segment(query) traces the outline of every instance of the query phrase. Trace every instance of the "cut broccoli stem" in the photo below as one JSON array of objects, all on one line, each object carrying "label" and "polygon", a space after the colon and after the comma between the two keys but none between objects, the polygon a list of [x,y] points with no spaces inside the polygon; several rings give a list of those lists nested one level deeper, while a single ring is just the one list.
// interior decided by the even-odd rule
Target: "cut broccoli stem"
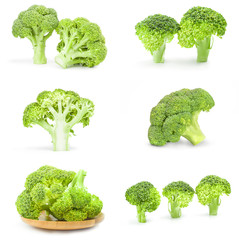
[{"label": "cut broccoli stem", "polygon": [[65,119],[62,117],[58,116],[58,118],[56,121],[56,123],[53,131],[52,136],[53,147],[54,151],[67,151],[69,150],[69,146],[68,141],[70,132],[66,129]]},{"label": "cut broccoli stem", "polygon": [[55,57],[55,62],[63,68],[67,68],[68,66],[68,61],[65,56],[61,53],[59,54]]},{"label": "cut broccoli stem", "polygon": [[206,37],[204,40],[198,41],[196,42],[197,52],[197,62],[207,62],[209,54],[211,47],[211,35],[210,37]]},{"label": "cut broccoli stem", "polygon": [[143,211],[141,206],[137,206],[137,212],[138,222],[142,223],[146,223],[146,218],[145,211]]},{"label": "cut broccoli stem", "polygon": [[177,218],[181,217],[181,209],[178,205],[177,202],[172,202],[171,204],[170,202],[171,209],[169,211],[171,215],[172,218]]},{"label": "cut broccoli stem", "polygon": [[164,55],[166,47],[166,43],[162,44],[164,45],[161,45],[159,49],[153,52],[153,59],[155,63],[164,63]]},{"label": "cut broccoli stem", "polygon": [[34,64],[46,64],[47,62],[47,60],[45,54],[45,41],[40,41],[37,43],[38,44],[33,46],[34,50]]},{"label": "cut broccoli stem", "polygon": [[209,206],[209,215],[216,216],[218,211],[218,208],[220,204],[219,198],[214,198],[216,199],[212,199],[211,203],[207,206]]},{"label": "cut broccoli stem", "polygon": [[205,139],[205,135],[202,132],[198,123],[198,117],[200,113],[200,111],[196,111],[198,112],[193,113],[191,121],[191,124],[187,127],[185,132],[184,132],[182,136],[192,143],[194,145],[196,145],[203,141]]}]

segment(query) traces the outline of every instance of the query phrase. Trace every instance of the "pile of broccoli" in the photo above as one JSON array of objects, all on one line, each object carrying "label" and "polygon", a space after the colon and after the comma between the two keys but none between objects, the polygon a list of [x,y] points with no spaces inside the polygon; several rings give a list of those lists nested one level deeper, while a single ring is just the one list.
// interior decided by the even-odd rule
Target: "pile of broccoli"
[{"label": "pile of broccoli", "polygon": [[187,48],[191,48],[195,45],[197,47],[198,53],[197,62],[207,62],[209,52],[212,47],[213,43],[213,36],[215,35],[221,38],[225,34],[227,23],[224,17],[219,13],[209,8],[203,7],[194,7],[186,12],[181,20],[180,24],[174,19],[165,15],[157,14],[148,17],[142,21],[138,23],[135,27],[136,33],[146,49],[150,51],[154,58],[154,62],[159,63],[164,63],[164,55],[166,44],[167,42],[171,42],[173,39],[175,34],[179,34],[178,35],[179,44],[183,47]]},{"label": "pile of broccoli", "polygon": [[199,143],[204,140],[205,136],[202,132],[198,123],[198,117],[201,111],[209,111],[215,104],[213,99],[210,94],[206,91],[202,89],[198,88],[199,89],[188,90],[190,89],[183,89],[172,93],[166,96],[151,110],[150,119],[151,125],[148,131],[148,136],[149,140],[152,145],[162,146],[169,142],[178,142],[182,136],[188,140],[194,145]]},{"label": "pile of broccoli", "polygon": [[37,101],[32,103],[27,106],[24,112],[23,119],[23,125],[26,127],[31,127],[36,124],[43,128],[51,135],[54,148],[55,151],[64,151],[69,150],[68,140],[71,134],[74,135],[74,131],[72,129],[75,124],[82,123],[84,127],[89,125],[90,119],[94,113],[94,106],[93,102],[86,98],[82,98],[76,93],[72,91],[65,91],[61,89],[57,89],[52,92],[50,91],[44,91],[39,94],[37,98]]},{"label": "pile of broccoli", "polygon": [[178,32],[180,28],[178,22],[177,24],[176,20],[170,17],[163,15],[159,14],[155,14],[155,15],[147,17],[147,18],[140,22],[135,26],[136,32],[136,34],[142,42],[147,50],[150,51],[152,56],[155,63],[163,63],[164,61],[164,55],[166,47],[166,43],[168,43],[172,41],[174,37],[174,35]]},{"label": "pile of broccoli", "polygon": [[30,219],[39,219],[40,216],[44,211],[46,216],[52,216],[58,220],[65,221],[81,221],[93,218],[100,214],[103,207],[103,203],[97,196],[90,194],[84,184],[84,179],[86,175],[86,171],[81,170],[77,173],[70,171],[61,170],[50,166],[44,166],[32,173],[26,178],[25,189],[18,197],[16,203],[17,210],[22,217]]},{"label": "pile of broccoli", "polygon": [[[218,208],[221,202],[220,197],[224,194],[229,195],[231,191],[230,183],[226,180],[214,175],[209,175],[202,179],[196,188],[196,192],[189,184],[182,181],[173,182],[169,184],[163,188],[162,195],[168,199],[168,210],[172,218],[181,218],[181,208],[188,207],[189,203],[192,202],[195,192],[197,195],[198,199],[201,204],[209,206],[209,215],[217,215]],[[138,222],[142,223],[146,223],[146,212],[152,212],[156,210],[159,206],[161,202],[161,198],[160,194],[156,188],[149,182],[145,181],[136,184],[126,190],[125,195],[126,200],[132,205],[135,205],[137,208],[137,216]]]},{"label": "pile of broccoli", "polygon": [[76,18],[75,20],[65,19],[58,21],[56,10],[40,5],[33,5],[28,9],[20,13],[18,17],[14,22],[12,28],[12,33],[15,37],[28,38],[32,43],[34,51],[34,64],[44,64],[48,62],[45,56],[45,42],[52,34],[55,29],[60,36],[60,42],[57,47],[57,49],[60,53],[55,59],[56,63],[65,68],[69,67],[69,66],[78,64],[87,67],[92,67],[97,65],[105,59],[107,52],[105,44],[105,39],[101,32],[100,27],[96,24],[84,18]]},{"label": "pile of broccoli", "polygon": [[41,5],[33,5],[25,11],[23,11],[19,14],[17,19],[14,22],[12,28],[12,33],[14,37],[27,38],[31,41],[34,51],[34,64],[44,64],[48,62],[45,56],[45,45],[46,41],[52,34],[54,30],[58,25],[58,21],[57,14],[55,10],[51,8],[47,8]]}]

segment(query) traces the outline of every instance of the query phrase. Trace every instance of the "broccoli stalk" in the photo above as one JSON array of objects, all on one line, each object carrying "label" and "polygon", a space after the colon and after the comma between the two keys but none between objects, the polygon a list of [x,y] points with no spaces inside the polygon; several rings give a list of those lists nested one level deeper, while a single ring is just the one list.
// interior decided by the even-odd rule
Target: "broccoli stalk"
[{"label": "broccoli stalk", "polygon": [[57,14],[55,10],[51,8],[47,8],[41,5],[33,5],[25,11],[21,12],[18,17],[14,22],[12,28],[12,33],[14,37],[27,38],[31,41],[33,47],[34,53],[33,60],[34,64],[46,64],[47,60],[45,54],[45,45],[46,41],[52,34],[54,30],[58,25],[58,21]]},{"label": "broccoli stalk", "polygon": [[195,46],[196,44],[197,50],[197,62],[207,62],[209,54],[211,47],[211,37],[206,37],[205,39],[200,41],[201,40],[196,41]]},{"label": "broccoli stalk", "polygon": [[170,203],[169,202],[170,206],[169,211],[171,215],[172,218],[180,218],[181,216],[181,209],[176,201],[174,201]]},{"label": "broccoli stalk", "polygon": [[208,204],[209,208],[209,215],[216,216],[218,211],[218,207],[220,206],[220,201],[219,196],[218,198],[212,199],[209,205]]},{"label": "broccoli stalk", "polygon": [[159,49],[153,52],[153,59],[155,63],[164,63],[164,57],[166,46],[166,42],[164,42],[159,48]]},{"label": "broccoli stalk", "polygon": [[[53,148],[56,151],[65,151],[69,150],[69,146],[68,141],[70,136],[73,131],[72,129],[75,124],[79,123],[83,123],[83,127],[89,125],[89,118],[93,115],[94,109],[94,105],[90,100],[82,98],[75,92],[60,90],[62,89],[57,89],[52,92],[48,91],[44,91],[37,96],[37,102],[31,104],[26,107],[23,118],[23,123],[25,127],[30,127],[34,124],[37,124],[44,128],[50,134],[52,138]],[[48,119],[51,121],[54,121],[54,124],[49,124]]]},{"label": "broccoli stalk", "polygon": [[145,209],[144,211],[143,209],[140,204],[139,206],[138,204],[137,209],[137,214],[138,222],[143,223],[147,222],[146,221]]},{"label": "broccoli stalk", "polygon": [[192,114],[191,124],[188,126],[187,126],[185,131],[182,136],[192,143],[194,145],[196,145],[203,141],[205,139],[205,135],[202,132],[198,123],[198,117],[201,111],[197,111]]}]

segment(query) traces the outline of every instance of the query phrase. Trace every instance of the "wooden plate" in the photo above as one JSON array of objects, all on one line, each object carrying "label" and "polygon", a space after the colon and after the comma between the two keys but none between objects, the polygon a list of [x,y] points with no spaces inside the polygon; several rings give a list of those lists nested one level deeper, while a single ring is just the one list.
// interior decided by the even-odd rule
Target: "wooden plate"
[{"label": "wooden plate", "polygon": [[104,214],[102,213],[100,213],[96,218],[82,221],[74,221],[70,222],[62,221],[55,221],[37,220],[27,219],[23,217],[21,217],[22,221],[29,225],[33,226],[33,227],[45,229],[54,230],[72,230],[88,228],[95,226],[96,224],[101,222],[104,218]]}]

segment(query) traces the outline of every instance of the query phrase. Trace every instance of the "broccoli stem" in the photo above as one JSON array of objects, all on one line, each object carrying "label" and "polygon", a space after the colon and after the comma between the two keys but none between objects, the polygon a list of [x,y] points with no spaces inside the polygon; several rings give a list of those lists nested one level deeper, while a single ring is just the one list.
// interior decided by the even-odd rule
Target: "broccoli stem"
[{"label": "broccoli stem", "polygon": [[198,41],[196,42],[197,52],[197,62],[207,62],[209,54],[211,47],[211,35],[210,37],[206,37],[204,40]]},{"label": "broccoli stem", "polygon": [[47,62],[47,60],[45,54],[45,41],[40,41],[35,45],[33,46],[34,50],[34,64],[46,64]]},{"label": "broccoli stem", "polygon": [[143,211],[141,206],[139,206],[141,205],[137,206],[137,212],[138,222],[143,223],[147,222],[146,221],[146,216],[144,211]]},{"label": "broccoli stem", "polygon": [[184,132],[182,136],[192,143],[194,145],[196,145],[203,141],[205,139],[205,135],[202,132],[198,123],[198,117],[200,113],[200,111],[196,111],[198,112],[193,113],[191,121],[191,124],[187,127],[185,132]]},{"label": "broccoli stem", "polygon": [[55,126],[53,130],[52,137],[53,147],[54,151],[67,151],[69,150],[69,146],[68,142],[69,134],[70,132],[66,129],[66,125],[65,120],[63,117],[59,116],[58,115],[58,120],[57,118],[56,122]]},{"label": "broccoli stem", "polygon": [[212,199],[211,203],[207,206],[209,206],[209,215],[216,216],[218,211],[218,208],[220,204],[220,202],[219,198],[214,198],[216,199]]},{"label": "broccoli stem", "polygon": [[181,209],[178,205],[177,202],[173,201],[171,204],[170,202],[171,210],[169,210],[170,213],[172,218],[177,218],[181,217]]},{"label": "broccoli stem", "polygon": [[153,59],[155,63],[164,63],[164,55],[166,47],[166,43],[165,43],[159,47],[159,49],[153,52]]}]

